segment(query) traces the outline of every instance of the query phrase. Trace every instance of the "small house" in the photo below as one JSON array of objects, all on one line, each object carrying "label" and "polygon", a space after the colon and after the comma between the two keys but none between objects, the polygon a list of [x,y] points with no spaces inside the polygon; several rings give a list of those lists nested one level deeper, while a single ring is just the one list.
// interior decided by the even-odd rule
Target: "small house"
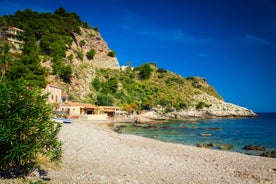
[{"label": "small house", "polygon": [[108,115],[110,117],[114,117],[116,112],[117,111],[121,110],[121,108],[116,106],[99,106],[98,108],[98,112],[100,113],[104,113]]},{"label": "small house", "polygon": [[48,85],[45,89],[44,91],[47,93],[49,93],[48,100],[48,102],[54,104],[52,103],[57,103],[57,104],[62,102],[62,88],[59,87],[54,85]]},{"label": "small house", "polygon": [[96,107],[93,105],[88,103],[70,102],[64,102],[66,103],[61,103],[59,107],[58,112],[65,112],[66,114],[67,115],[72,118],[78,118],[83,115],[91,115],[95,113],[95,111]]},{"label": "small house", "polygon": [[12,43],[15,44],[13,43],[20,44],[24,44],[24,42],[20,37],[20,36],[24,31],[24,30],[11,26],[6,27],[2,26],[0,28],[0,35],[3,39],[7,40]]}]

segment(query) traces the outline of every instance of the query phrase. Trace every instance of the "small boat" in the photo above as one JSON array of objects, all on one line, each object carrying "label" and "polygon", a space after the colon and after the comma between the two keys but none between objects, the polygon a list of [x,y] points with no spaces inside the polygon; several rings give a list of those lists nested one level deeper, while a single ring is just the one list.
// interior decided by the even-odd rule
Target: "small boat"
[{"label": "small boat", "polygon": [[52,120],[56,122],[65,123],[72,123],[72,120],[71,119],[63,118],[53,118]]}]

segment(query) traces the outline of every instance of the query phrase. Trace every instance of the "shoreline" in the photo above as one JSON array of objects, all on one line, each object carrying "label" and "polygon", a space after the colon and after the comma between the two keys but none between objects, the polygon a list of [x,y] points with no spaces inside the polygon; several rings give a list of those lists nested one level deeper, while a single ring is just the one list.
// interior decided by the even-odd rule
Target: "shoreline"
[{"label": "shoreline", "polygon": [[59,136],[63,143],[64,154],[63,155],[61,168],[54,170],[49,170],[47,177],[49,177],[51,183],[273,183],[276,179],[276,159],[256,156],[251,156],[233,152],[213,150],[178,144],[165,142],[132,135],[123,134],[119,134],[107,127],[109,121],[75,121],[71,124],[64,124]]},{"label": "shoreline", "polygon": [[[96,121],[86,120],[77,120],[70,124],[62,124],[62,128],[59,134],[59,138],[63,143],[63,155],[60,163],[58,167],[51,167],[45,168],[46,176],[27,177],[27,179],[34,180],[40,180],[54,184],[66,183],[99,184],[103,183],[118,184],[126,183],[129,184],[176,184],[189,183],[194,184],[215,183],[219,184],[230,183],[262,183],[271,184],[276,181],[276,159],[264,157],[247,155],[240,153],[202,148],[174,143],[165,142],[158,140],[127,134],[120,134],[113,131],[109,126],[112,122],[109,120]],[[21,180],[0,180],[0,183],[17,183]]]},{"label": "shoreline", "polygon": [[[160,131],[168,129],[169,132],[172,131],[171,128],[175,129],[174,124],[181,122],[179,129],[188,128],[196,129],[200,129],[200,131],[197,133],[199,137],[198,139],[204,137],[213,137],[213,132],[207,132],[201,131],[208,128],[202,128],[198,126],[191,127],[185,125],[197,124],[201,124],[200,121],[213,119],[218,120],[245,119],[260,118],[260,116],[256,117],[247,117],[225,118],[193,118],[180,120],[178,119],[169,119],[168,121],[144,122],[143,123],[139,122],[128,121],[126,118],[125,121],[113,119],[111,129],[116,132],[122,134],[138,135],[139,136],[155,140],[159,140],[163,142],[168,142],[197,147],[202,148],[207,148],[215,150],[221,150],[233,152],[240,153],[247,155],[267,157],[275,158],[275,153],[276,151],[274,147],[265,146],[261,143],[251,144],[246,143],[237,145],[233,142],[222,142],[214,140],[206,141],[199,141],[193,140],[191,145],[191,141],[185,142],[186,139],[182,141],[178,138],[177,140],[173,139],[168,140],[163,138],[159,139],[158,133],[159,129]],[[220,131],[222,128],[215,127],[216,125],[209,127],[212,131]],[[138,131],[133,130],[138,128]],[[251,148],[245,148],[246,146]]]}]

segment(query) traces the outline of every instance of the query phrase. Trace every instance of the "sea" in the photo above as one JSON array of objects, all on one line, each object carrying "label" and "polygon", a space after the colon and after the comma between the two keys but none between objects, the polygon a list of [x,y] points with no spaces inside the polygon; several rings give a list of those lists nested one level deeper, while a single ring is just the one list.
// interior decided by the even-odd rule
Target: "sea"
[{"label": "sea", "polygon": [[[177,120],[173,120],[166,123],[162,123],[158,124],[154,127],[150,128],[128,126],[122,129],[122,134],[131,134],[145,137],[160,140],[166,142],[178,143],[180,144],[196,146],[197,143],[202,143],[209,144],[213,143],[217,145],[225,144],[229,144],[234,147],[228,151],[238,152],[251,155],[259,155],[263,152],[259,151],[244,150],[245,145],[251,145],[264,146],[267,151],[276,150],[276,113],[257,113],[259,117],[257,118],[232,118],[210,119],[197,119]],[[211,149],[220,149],[218,145],[217,147],[211,147]]]}]

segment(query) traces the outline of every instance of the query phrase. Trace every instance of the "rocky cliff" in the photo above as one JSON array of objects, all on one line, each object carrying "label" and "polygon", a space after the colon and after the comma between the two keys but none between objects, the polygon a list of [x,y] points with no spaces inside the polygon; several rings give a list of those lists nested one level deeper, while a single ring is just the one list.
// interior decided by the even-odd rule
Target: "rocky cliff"
[{"label": "rocky cliff", "polygon": [[[74,33],[72,33],[72,37],[74,41],[67,51],[66,55],[68,56],[72,55],[74,59],[72,60],[74,64],[80,65],[85,63],[91,66],[98,68],[120,69],[120,67],[117,59],[116,56],[110,57],[112,56],[108,56],[108,53],[112,52],[105,41],[97,30],[84,28],[80,27],[81,32],[80,34]],[[95,55],[90,61],[87,57],[85,57],[86,53],[90,51],[92,49],[96,50]],[[78,55],[82,53],[84,56],[81,60]]]},{"label": "rocky cliff", "polygon": [[[54,82],[63,88],[66,93],[70,95],[71,99],[77,101],[81,100],[85,100],[90,93],[91,83],[92,79],[96,77],[96,70],[101,68],[106,69],[112,69],[116,70],[121,69],[116,55],[112,56],[108,56],[108,54],[113,51],[108,47],[108,45],[102,37],[98,31],[93,29],[80,27],[81,32],[80,34],[72,33],[72,38],[73,40],[72,45],[68,46],[67,47],[65,62],[71,65],[73,70],[70,84],[65,83],[58,79],[56,75],[51,75],[48,77],[48,81]],[[88,59],[85,54],[92,49],[96,50],[93,59]],[[50,61],[43,65],[50,67]]]},{"label": "rocky cliff", "polygon": [[191,108],[183,110],[170,112],[168,113],[163,113],[162,109],[157,108],[153,108],[153,110],[152,111],[143,113],[134,118],[132,118],[133,122],[138,123],[152,123],[156,122],[159,123],[162,121],[166,121],[169,119],[182,119],[213,118],[226,118],[249,117],[259,117],[254,112],[244,107],[239,106],[234,104],[225,102],[221,99],[218,99],[212,96],[205,93],[202,94],[194,96],[194,100],[198,102],[198,100],[210,105],[209,107],[205,107],[201,109]]},{"label": "rocky cliff", "polygon": [[194,96],[194,100],[198,100],[210,105],[207,107],[205,107],[201,109],[194,109],[180,110],[182,111],[168,113],[166,116],[172,118],[180,119],[187,118],[205,118],[226,117],[255,117],[257,116],[253,111],[243,107],[230,103],[224,102],[223,100],[219,99],[216,98],[205,93],[202,94]]}]

